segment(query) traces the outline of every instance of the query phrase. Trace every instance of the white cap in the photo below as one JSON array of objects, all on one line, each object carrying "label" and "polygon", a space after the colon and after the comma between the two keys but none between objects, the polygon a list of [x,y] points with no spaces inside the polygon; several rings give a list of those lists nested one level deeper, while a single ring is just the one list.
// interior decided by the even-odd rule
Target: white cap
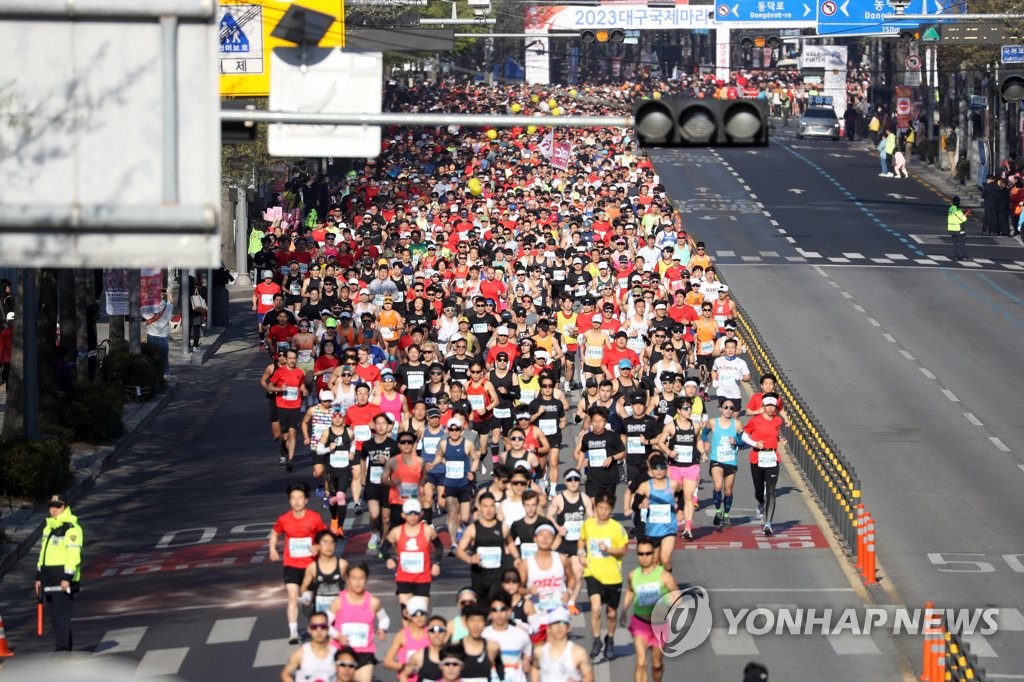
[{"label": "white cap", "polygon": [[[410,615],[417,612],[421,612],[429,614],[429,608],[427,600],[422,597],[414,596],[409,598],[405,605],[406,613]],[[407,500],[407,502],[412,501],[416,501],[414,500]]]},{"label": "white cap", "polygon": [[10,321],[15,319],[15,313],[13,312],[8,312],[6,316],[6,321]]},{"label": "white cap", "polygon": [[764,398],[762,402],[763,406],[778,406],[778,400],[774,397],[769,396]]},{"label": "white cap", "polygon": [[334,397],[333,393],[329,389],[324,389],[319,392],[319,399],[322,401],[333,401]]},{"label": "white cap", "polygon": [[369,289],[368,288],[364,288],[359,291],[360,294],[369,294],[371,293]]},{"label": "white cap", "polygon": [[561,606],[558,606],[548,612],[547,616],[548,624],[559,622],[570,624],[571,622],[570,614],[566,608]]},{"label": "white cap", "polygon": [[416,498],[406,499],[402,506],[402,514],[417,513],[422,513],[422,508],[421,504]]},{"label": "white cap", "polygon": [[498,327],[496,331],[496,335],[508,335],[509,333],[509,329],[506,325],[502,325]]},{"label": "white cap", "polygon": [[728,286],[724,284],[722,284],[719,289],[719,292],[729,292],[730,290]]}]

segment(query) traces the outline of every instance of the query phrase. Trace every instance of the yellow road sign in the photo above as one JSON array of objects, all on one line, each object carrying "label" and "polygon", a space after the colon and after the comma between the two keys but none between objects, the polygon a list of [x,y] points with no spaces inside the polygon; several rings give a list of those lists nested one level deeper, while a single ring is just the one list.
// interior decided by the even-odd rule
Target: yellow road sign
[{"label": "yellow road sign", "polygon": [[339,48],[344,46],[344,0],[298,0],[294,2],[277,0],[254,0],[235,2],[221,0],[220,6],[220,22],[219,41],[220,91],[222,96],[249,97],[265,97],[269,95],[270,83],[269,71],[271,51],[276,47],[294,46],[293,42],[271,35],[290,8],[303,8],[330,16],[333,20],[318,43],[318,47]]}]

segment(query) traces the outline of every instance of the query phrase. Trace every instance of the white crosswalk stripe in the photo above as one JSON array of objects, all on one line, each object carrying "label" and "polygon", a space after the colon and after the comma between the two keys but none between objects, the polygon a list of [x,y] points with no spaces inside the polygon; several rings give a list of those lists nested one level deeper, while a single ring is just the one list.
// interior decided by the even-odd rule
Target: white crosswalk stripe
[{"label": "white crosswalk stripe", "polygon": [[256,668],[263,667],[281,666],[283,661],[286,661],[295,645],[290,645],[286,637],[281,639],[259,641],[252,667]]},{"label": "white crosswalk stripe", "polygon": [[242,617],[244,618],[222,619],[215,622],[206,641],[207,644],[214,644],[247,641],[250,637],[253,629],[256,623],[257,617]]},{"label": "white crosswalk stripe", "polygon": [[114,654],[134,652],[138,647],[149,626],[136,627],[112,630],[105,633],[100,643],[96,649],[96,653],[101,654]]},{"label": "white crosswalk stripe", "polygon": [[146,652],[135,671],[136,677],[144,677],[162,675],[174,675],[179,671],[184,660],[190,649],[189,647],[178,647],[180,648],[155,649]]},{"label": "white crosswalk stripe", "polygon": [[877,655],[881,653],[879,648],[871,638],[860,635],[855,635],[851,633],[843,633],[836,635],[828,635],[826,638],[837,655]]}]

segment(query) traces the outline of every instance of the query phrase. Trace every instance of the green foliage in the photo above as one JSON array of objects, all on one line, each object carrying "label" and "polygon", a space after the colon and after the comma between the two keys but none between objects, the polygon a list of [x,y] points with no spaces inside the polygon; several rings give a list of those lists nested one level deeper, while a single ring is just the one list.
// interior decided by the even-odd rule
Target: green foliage
[{"label": "green foliage", "polygon": [[71,447],[65,439],[49,439],[29,440],[19,435],[0,439],[0,487],[7,496],[38,499],[63,489],[70,478]]},{"label": "green foliage", "polygon": [[124,428],[122,417],[124,401],[124,393],[121,385],[102,382],[96,383],[84,382],[76,385],[72,392],[62,397],[60,408],[61,423],[69,430],[73,440],[94,443],[110,442],[123,434]]},{"label": "green foliage", "polygon": [[139,386],[155,391],[163,385],[163,374],[160,360],[156,355],[134,354],[120,350],[114,350],[107,354],[103,363],[103,377],[106,381],[119,384],[123,387]]}]

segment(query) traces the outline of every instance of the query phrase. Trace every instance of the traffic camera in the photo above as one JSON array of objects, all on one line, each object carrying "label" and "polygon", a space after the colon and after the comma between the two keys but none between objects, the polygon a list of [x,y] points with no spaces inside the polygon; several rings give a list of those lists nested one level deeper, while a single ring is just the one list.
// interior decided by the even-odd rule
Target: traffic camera
[{"label": "traffic camera", "polygon": [[729,100],[686,98],[664,98],[659,100],[648,100],[636,103],[633,110],[635,131],[641,147],[703,147],[768,146],[768,118],[767,103],[760,100]]}]

